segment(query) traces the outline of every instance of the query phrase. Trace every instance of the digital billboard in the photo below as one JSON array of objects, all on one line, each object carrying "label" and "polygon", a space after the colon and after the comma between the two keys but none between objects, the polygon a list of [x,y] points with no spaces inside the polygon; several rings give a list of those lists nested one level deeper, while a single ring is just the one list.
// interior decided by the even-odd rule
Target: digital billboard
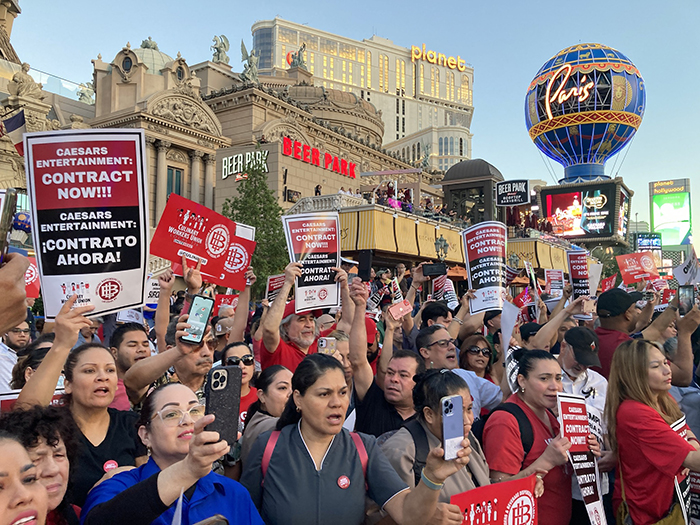
[{"label": "digital billboard", "polygon": [[660,193],[651,195],[651,215],[653,231],[661,234],[662,243],[664,246],[685,245],[692,244],[691,231],[691,204],[689,191],[675,193]]},{"label": "digital billboard", "polygon": [[662,245],[661,234],[657,233],[642,232],[636,234],[636,238],[635,247],[637,252],[650,252],[652,255],[657,268],[663,267],[662,254]]},{"label": "digital billboard", "polygon": [[618,212],[618,225],[617,232],[622,238],[626,238],[628,229],[628,225],[630,210],[630,199],[628,194],[624,189],[620,189],[620,204]]},{"label": "digital billboard", "polygon": [[573,188],[543,188],[540,192],[543,216],[551,223],[554,234],[566,237],[609,237],[618,231],[614,229],[616,217],[615,200],[617,186],[613,183],[598,183],[585,185],[577,185]]}]

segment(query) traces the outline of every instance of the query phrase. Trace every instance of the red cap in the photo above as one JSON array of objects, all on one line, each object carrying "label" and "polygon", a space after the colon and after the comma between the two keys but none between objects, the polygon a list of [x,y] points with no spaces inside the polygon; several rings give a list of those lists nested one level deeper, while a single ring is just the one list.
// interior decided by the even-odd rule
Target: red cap
[{"label": "red cap", "polygon": [[376,338],[377,330],[376,322],[371,318],[366,316],[365,321],[367,337],[367,343],[370,345],[374,343]]},{"label": "red cap", "polygon": [[[286,304],[283,315],[283,319],[290,315],[295,314],[295,299]],[[310,309],[303,312],[296,313],[298,315],[302,315],[308,313],[312,313],[314,317],[318,317],[323,314],[322,310],[316,310]]]}]

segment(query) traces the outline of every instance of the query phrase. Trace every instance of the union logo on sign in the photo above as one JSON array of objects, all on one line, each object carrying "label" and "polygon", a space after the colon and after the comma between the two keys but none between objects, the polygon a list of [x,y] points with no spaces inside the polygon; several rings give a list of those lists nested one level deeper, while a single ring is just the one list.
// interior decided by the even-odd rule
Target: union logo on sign
[{"label": "union logo on sign", "polygon": [[249,265],[249,257],[248,253],[244,247],[237,243],[232,243],[229,248],[228,256],[224,264],[225,269],[232,273],[236,273],[246,269]]},{"label": "union logo on sign", "polygon": [[120,281],[113,278],[109,278],[102,281],[97,287],[96,291],[98,296],[105,302],[111,302],[115,300],[122,291],[122,285]]},{"label": "union logo on sign", "polygon": [[26,285],[29,285],[36,281],[38,277],[38,271],[35,265],[30,263],[30,264],[25,274],[25,281]]},{"label": "union logo on sign", "polygon": [[319,291],[319,299],[324,300],[328,297],[328,293],[326,289],[325,288],[321,288]]},{"label": "union logo on sign", "polygon": [[518,492],[512,497],[507,506],[504,514],[504,523],[508,525],[531,525],[534,521],[535,504],[533,496],[531,492],[523,490]]},{"label": "union logo on sign", "polygon": [[645,270],[651,270],[655,269],[655,265],[652,259],[648,256],[644,256],[642,257],[641,258],[641,263]]},{"label": "union logo on sign", "polygon": [[224,225],[217,225],[212,227],[206,238],[205,244],[205,248],[211,257],[217,258],[225,253],[229,246],[229,231]]}]

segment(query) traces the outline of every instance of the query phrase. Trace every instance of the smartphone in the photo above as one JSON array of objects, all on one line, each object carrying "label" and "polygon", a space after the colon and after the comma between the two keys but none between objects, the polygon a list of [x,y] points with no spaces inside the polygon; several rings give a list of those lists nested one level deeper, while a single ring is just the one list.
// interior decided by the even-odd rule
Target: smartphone
[{"label": "smartphone", "polygon": [[4,262],[9,248],[11,231],[15,213],[17,197],[17,193],[15,189],[10,188],[0,190],[0,265]]},{"label": "smartphone", "polygon": [[337,340],[332,337],[319,337],[317,346],[318,350],[318,353],[332,355],[335,353]]},{"label": "smartphone", "polygon": [[464,439],[463,402],[461,395],[444,396],[441,400],[442,420],[444,459],[449,460],[457,458],[457,452],[462,448],[461,443]]},{"label": "smartphone", "polygon": [[207,414],[215,414],[216,420],[207,426],[207,430],[218,432],[221,439],[226,440],[229,445],[233,446],[238,438],[242,372],[239,366],[219,366],[211,369],[208,375],[205,391]]},{"label": "smartphone", "polygon": [[388,308],[388,311],[394,320],[398,321],[409,312],[412,312],[412,308],[410,303],[404,299],[403,301],[392,305]]},{"label": "smartphone", "polygon": [[694,285],[684,285],[678,287],[678,301],[679,315],[683,316],[689,313],[692,309],[695,303],[695,289]]},{"label": "smartphone", "polygon": [[187,336],[183,336],[181,340],[191,343],[200,344],[203,338],[205,330],[214,306],[214,299],[200,295],[195,295],[192,301],[188,312],[189,316],[187,323],[190,325]]},{"label": "smartphone", "polygon": [[423,275],[427,277],[430,276],[441,276],[447,274],[447,267],[445,263],[435,263],[431,264],[424,264],[422,267]]},{"label": "smartphone", "polygon": [[595,312],[596,306],[596,300],[593,298],[589,298],[585,300],[584,299],[583,305],[583,309],[582,307],[583,314],[591,314]]},{"label": "smartphone", "polygon": [[649,291],[645,291],[643,294],[643,300],[648,302],[648,301],[653,301],[655,296],[653,292]]}]

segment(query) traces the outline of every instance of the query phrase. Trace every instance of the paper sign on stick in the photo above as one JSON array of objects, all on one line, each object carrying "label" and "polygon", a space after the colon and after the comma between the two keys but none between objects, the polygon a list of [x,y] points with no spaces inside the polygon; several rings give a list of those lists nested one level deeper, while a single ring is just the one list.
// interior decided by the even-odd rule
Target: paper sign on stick
[{"label": "paper sign on stick", "polygon": [[463,517],[462,525],[537,525],[538,521],[537,507],[534,495],[536,477],[534,474],[525,478],[488,485],[470,490],[466,492],[451,496],[450,503],[458,506]]},{"label": "paper sign on stick", "polygon": [[590,292],[587,255],[587,251],[566,251],[567,257],[570,280],[573,290],[572,300],[582,297],[588,297]]},{"label": "paper sign on stick", "polygon": [[673,275],[680,285],[698,284],[698,276],[700,273],[700,264],[694,249],[694,248],[690,250],[691,254],[683,264],[673,269]]},{"label": "paper sign on stick", "polygon": [[277,297],[284,283],[285,279],[285,274],[279,274],[277,275],[273,275],[268,277],[267,281],[266,290],[265,296],[269,303],[272,303]]},{"label": "paper sign on stick", "polygon": [[601,279],[603,267],[603,265],[598,263],[594,263],[589,266],[589,288],[590,296],[595,297],[597,294],[597,289]]},{"label": "paper sign on stick", "polygon": [[148,243],[148,206],[145,165],[145,139],[143,130],[127,129],[82,129],[24,134],[25,167],[33,223],[32,232],[44,301],[45,316],[49,320],[54,319],[63,304],[73,295],[77,295],[76,306],[95,305],[92,315],[108,314],[127,308],[140,308],[143,304],[149,254]]},{"label": "paper sign on stick", "polygon": [[503,223],[495,221],[488,221],[471,227],[461,232],[465,250],[465,255],[469,281],[469,288],[475,290],[476,298],[469,301],[471,314],[492,310],[501,309],[505,301],[506,291],[506,240],[507,236],[506,227]]},{"label": "paper sign on stick", "polygon": [[544,270],[545,276],[546,285],[552,298],[561,298],[563,294],[564,284],[564,270],[546,269]]},{"label": "paper sign on stick", "polygon": [[611,289],[615,286],[615,284],[617,277],[617,273],[614,275],[602,280],[600,284],[601,286],[601,290],[603,293]]}]

